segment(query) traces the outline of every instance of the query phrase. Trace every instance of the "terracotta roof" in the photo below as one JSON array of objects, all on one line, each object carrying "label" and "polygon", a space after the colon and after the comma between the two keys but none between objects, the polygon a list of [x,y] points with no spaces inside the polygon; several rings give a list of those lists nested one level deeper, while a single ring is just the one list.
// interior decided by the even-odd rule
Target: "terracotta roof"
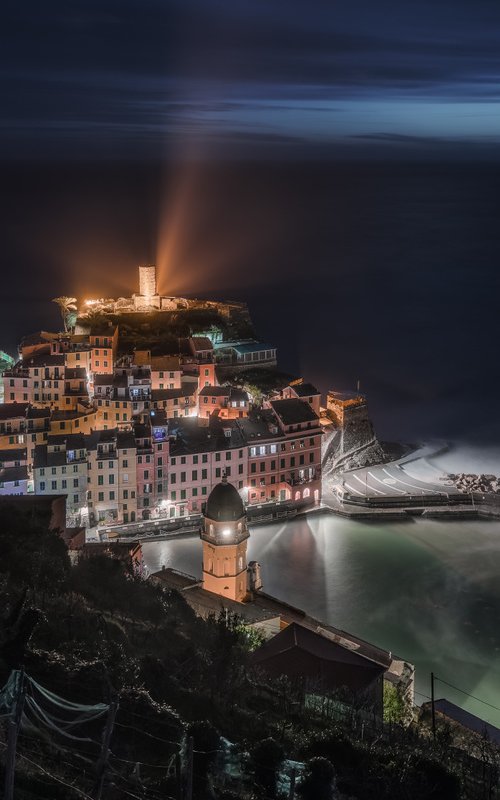
[{"label": "terracotta roof", "polygon": [[271,401],[271,407],[285,425],[297,424],[305,422],[315,421],[319,423],[318,417],[310,405],[297,398]]},{"label": "terracotta roof", "polygon": [[25,461],[27,457],[27,448],[26,447],[22,448],[0,449],[0,464],[3,463],[15,461]]},{"label": "terracotta roof", "polygon": [[[435,711],[444,716],[459,724],[463,727],[482,736],[486,735],[489,740],[500,744],[500,729],[481,719],[445,699],[439,699],[435,701]],[[431,707],[431,703],[427,702],[421,706],[430,711]]]},{"label": "terracotta roof", "polygon": [[302,383],[291,386],[294,392],[300,397],[312,396],[320,394],[318,390],[313,384],[309,383]]},{"label": "terracotta roof", "polygon": [[226,386],[204,386],[199,393],[200,397],[201,396],[229,397],[231,393],[230,387]]},{"label": "terracotta roof", "polygon": [[22,466],[5,468],[0,470],[0,483],[12,483],[16,481],[23,481],[27,480],[28,474],[28,469],[26,464]]},{"label": "terracotta roof", "polygon": [[27,419],[48,418],[51,416],[51,412],[50,408],[40,408],[30,407],[27,409],[26,416]]},{"label": "terracotta roof", "polygon": [[173,389],[153,389],[151,392],[151,399],[153,402],[178,398],[189,397],[195,395],[197,387],[197,382],[192,383],[188,381],[182,381],[181,388]]},{"label": "terracotta roof", "polygon": [[126,388],[128,385],[128,378],[127,374],[119,373],[113,376],[112,384],[114,388]]},{"label": "terracotta roof", "polygon": [[253,653],[252,660],[256,663],[262,663],[277,655],[298,649],[306,652],[318,659],[329,662],[340,662],[354,666],[363,666],[381,674],[385,671],[385,667],[368,656],[355,651],[349,647],[326,637],[297,623],[293,622],[272,638],[266,642]]},{"label": "terracotta roof", "polygon": [[14,402],[8,403],[0,404],[0,420],[12,419],[13,418],[25,417],[29,404],[27,403],[21,403]]},{"label": "terracotta roof", "polygon": [[70,433],[72,434],[58,435],[49,434],[47,440],[47,445],[60,445],[65,442],[66,449],[70,451],[72,450],[85,449],[85,442],[84,435],[80,433]]},{"label": "terracotta roof", "polygon": [[20,347],[26,347],[35,345],[40,344],[44,344],[49,343],[53,340],[58,338],[59,334],[44,331],[40,331],[35,333],[24,336],[20,343]]},{"label": "terracotta roof", "polygon": [[191,337],[190,340],[192,346],[195,351],[196,352],[200,351],[213,350],[213,345],[211,341],[208,337]]},{"label": "terracotta roof", "polygon": [[150,578],[156,582],[161,582],[165,587],[179,591],[193,609],[203,617],[216,616],[227,609],[245,620],[247,624],[254,624],[276,619],[276,615],[263,609],[258,609],[251,603],[241,603],[203,589],[201,581],[197,578],[180,572],[171,568],[167,568],[155,573]]},{"label": "terracotta roof", "polygon": [[[245,440],[240,428],[236,423],[241,421],[225,420],[223,425],[218,418],[211,418],[207,427],[200,425],[197,417],[181,417],[169,419],[170,449],[170,456],[179,456],[191,453],[204,453],[244,448]],[[231,437],[224,435],[224,429],[231,428]]]},{"label": "terracotta roof", "polygon": [[283,620],[290,624],[297,623],[302,626],[356,652],[381,665],[386,669],[391,665],[392,655],[387,651],[350,633],[310,616],[306,612],[264,592],[260,591],[255,595],[255,603],[268,609],[280,614]]},{"label": "terracotta roof", "polygon": [[112,386],[114,378],[113,374],[94,374],[93,380],[94,386],[99,385],[107,385]]},{"label": "terracotta roof", "polygon": [[230,395],[230,400],[232,401],[243,402],[248,403],[249,399],[248,393],[244,390],[240,388],[231,388]]},{"label": "terracotta roof", "polygon": [[133,363],[136,365],[149,365],[151,362],[151,350],[136,350],[133,354]]},{"label": "terracotta roof", "polygon": [[44,468],[49,466],[54,467],[66,465],[67,461],[66,451],[64,450],[57,452],[48,452],[48,449],[46,445],[36,445],[35,449],[33,465],[35,469]]},{"label": "terracotta roof", "polygon": [[151,425],[156,427],[163,426],[167,425],[167,416],[165,410],[161,409],[153,409],[149,411],[150,415],[150,419]]},{"label": "terracotta roof", "polygon": [[169,356],[166,355],[162,356],[155,356],[151,358],[151,371],[180,371],[180,362],[178,357],[174,356]]},{"label": "terracotta roof", "polygon": [[33,356],[27,359],[23,359],[22,363],[23,367],[35,367],[64,366],[65,362],[65,358],[64,354],[48,354],[42,353]]},{"label": "terracotta roof", "polygon": [[179,389],[155,389],[151,390],[151,401],[156,402],[164,400],[171,400],[176,398],[180,398],[184,396],[183,390],[178,388]]}]

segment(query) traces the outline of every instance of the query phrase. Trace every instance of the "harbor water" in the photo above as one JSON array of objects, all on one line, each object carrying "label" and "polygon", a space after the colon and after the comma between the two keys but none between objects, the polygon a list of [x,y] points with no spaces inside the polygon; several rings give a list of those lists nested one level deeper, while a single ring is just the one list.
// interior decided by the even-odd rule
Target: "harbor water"
[{"label": "harbor water", "polygon": [[[283,524],[270,524],[252,528],[249,543],[249,559],[260,561],[265,591],[307,611],[318,618],[385,648],[416,664],[416,703],[424,702],[430,693],[430,672],[457,689],[437,681],[436,698],[445,697],[500,728],[500,523],[484,521],[439,521],[420,518],[399,523],[358,522],[329,514],[305,516]],[[196,536],[144,544],[146,566],[153,572],[166,565],[199,577],[201,573],[201,543]]]}]

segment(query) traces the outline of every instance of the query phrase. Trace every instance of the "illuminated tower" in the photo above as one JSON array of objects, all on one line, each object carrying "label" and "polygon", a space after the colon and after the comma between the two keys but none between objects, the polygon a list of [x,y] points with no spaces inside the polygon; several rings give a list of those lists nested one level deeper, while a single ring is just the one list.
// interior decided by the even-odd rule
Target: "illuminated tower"
[{"label": "illuminated tower", "polygon": [[152,303],[152,299],[156,294],[156,266],[154,265],[139,266],[139,294],[146,299],[148,305]]},{"label": "illuminated tower", "polygon": [[217,484],[209,495],[204,514],[204,522],[201,534],[203,545],[203,588],[211,592],[242,602],[247,598],[247,561],[246,554],[249,535],[246,516],[242,501],[235,487],[224,477],[221,483]]}]

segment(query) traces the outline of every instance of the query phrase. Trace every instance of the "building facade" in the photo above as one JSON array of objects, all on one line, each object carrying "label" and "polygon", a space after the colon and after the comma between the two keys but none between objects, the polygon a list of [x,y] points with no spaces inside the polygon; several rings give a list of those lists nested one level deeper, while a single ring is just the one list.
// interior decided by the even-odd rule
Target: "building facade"
[{"label": "building facade", "polygon": [[224,478],[214,488],[209,495],[204,514],[201,538],[203,545],[202,585],[205,590],[228,598],[242,603],[248,595],[247,576],[247,542],[249,535],[245,510],[240,496],[236,488]]}]

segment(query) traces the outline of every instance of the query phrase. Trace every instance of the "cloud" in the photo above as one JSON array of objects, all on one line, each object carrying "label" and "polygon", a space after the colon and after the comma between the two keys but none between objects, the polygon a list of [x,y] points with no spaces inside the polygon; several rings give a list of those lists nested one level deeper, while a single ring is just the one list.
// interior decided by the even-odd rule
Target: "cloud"
[{"label": "cloud", "polygon": [[[77,0],[70,4],[56,0],[49,5],[27,0],[21,8],[10,1],[2,13],[0,32],[0,87],[3,99],[4,131],[20,130],[25,140],[41,131],[74,131],[76,145],[88,130],[127,139],[144,136],[147,147],[155,131],[159,143],[186,130],[193,135],[219,129],[220,138],[248,136],[253,126],[256,144],[265,136],[286,136],[301,142],[310,137],[325,137],[325,117],[351,114],[348,103],[359,103],[351,119],[359,129],[338,134],[333,124],[329,139],[355,134],[377,140],[359,121],[359,114],[380,114],[379,127],[384,128],[384,107],[388,102],[497,103],[500,98],[500,7],[489,0],[473,7],[467,0],[409,0],[405,2],[361,0],[340,6],[327,0],[315,0],[313,8],[301,0],[267,0],[266,4],[248,0],[121,0]],[[460,117],[454,123],[460,135]],[[402,128],[396,134],[410,135]]]},{"label": "cloud", "polygon": [[350,138],[357,139],[381,141],[389,143],[415,144],[420,144],[424,143],[429,144],[446,144],[450,142],[450,140],[443,137],[421,136],[404,134],[387,132],[369,132],[371,133],[357,134],[352,134]]}]

